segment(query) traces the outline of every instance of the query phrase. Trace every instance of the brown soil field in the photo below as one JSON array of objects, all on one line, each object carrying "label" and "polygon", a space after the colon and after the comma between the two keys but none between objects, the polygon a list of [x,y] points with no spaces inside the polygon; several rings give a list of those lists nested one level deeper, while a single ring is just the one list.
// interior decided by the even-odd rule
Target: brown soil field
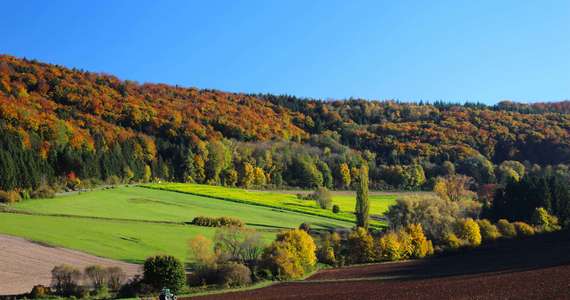
[{"label": "brown soil field", "polygon": [[120,267],[131,277],[140,272],[140,266],[135,264],[131,264],[98,257],[80,252],[72,250],[42,245],[28,241],[24,239],[4,235],[0,235],[0,295],[11,295],[25,293],[30,291],[34,285],[40,284],[49,286],[51,282],[51,271],[55,265],[68,264],[82,269],[89,265],[116,266]]},{"label": "brown soil field", "polygon": [[399,299],[570,299],[570,234],[566,232],[537,236],[520,240],[500,241],[476,249],[453,253],[446,256],[405,262],[373,264],[342,268],[323,270],[304,281],[276,284],[269,287],[249,291],[210,295],[198,298],[209,299]]}]

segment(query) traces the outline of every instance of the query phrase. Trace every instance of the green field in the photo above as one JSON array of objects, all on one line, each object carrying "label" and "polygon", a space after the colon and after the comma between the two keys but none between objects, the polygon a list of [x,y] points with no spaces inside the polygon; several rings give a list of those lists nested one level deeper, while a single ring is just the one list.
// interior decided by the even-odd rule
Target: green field
[{"label": "green field", "polygon": [[78,250],[104,257],[139,263],[149,256],[156,254],[171,254],[183,260],[187,260],[187,241],[198,234],[212,237],[216,229],[182,224],[191,220],[196,216],[233,216],[242,219],[248,226],[259,230],[264,241],[268,242],[272,240],[277,232],[284,228],[295,228],[305,221],[311,223],[313,228],[353,227],[353,223],[335,219],[257,205],[251,205],[201,196],[137,187],[120,187],[118,188],[97,190],[89,192],[59,196],[53,199],[39,199],[23,201],[9,207],[14,213],[0,213],[0,233],[18,236],[44,243]]},{"label": "green field", "polygon": [[316,228],[345,227],[352,227],[352,223],[337,220],[333,219],[258,206],[250,205],[206,197],[138,187],[123,187],[111,189],[99,190],[85,193],[62,196],[51,199],[41,199],[24,201],[12,206],[13,209],[28,212],[47,214],[57,214],[147,221],[188,222],[197,216],[231,216],[240,218],[250,226],[261,226],[271,228],[290,228],[297,227],[304,222],[309,222]]},{"label": "green field", "polygon": [[[339,205],[341,209],[341,213],[335,214],[330,210],[325,210],[318,207],[315,201],[298,199],[296,195],[291,193],[274,192],[266,191],[255,191],[233,188],[195,184],[175,183],[165,183],[161,184],[154,184],[142,185],[147,188],[180,192],[195,195],[209,196],[241,203],[256,205],[309,214],[342,221],[355,222],[354,210],[355,204],[355,196],[344,193],[333,194],[333,203]],[[370,215],[380,215],[384,213],[389,205],[393,204],[397,195],[373,195],[369,197],[371,204]],[[379,227],[384,226],[384,223],[377,221],[371,221],[371,225]]]}]

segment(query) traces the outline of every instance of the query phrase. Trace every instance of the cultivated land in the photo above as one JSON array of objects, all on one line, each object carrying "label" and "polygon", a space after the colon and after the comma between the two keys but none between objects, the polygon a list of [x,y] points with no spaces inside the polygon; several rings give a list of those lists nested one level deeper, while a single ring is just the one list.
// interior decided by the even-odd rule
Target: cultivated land
[{"label": "cultivated land", "polygon": [[[268,207],[329,218],[353,223],[355,220],[354,212],[355,204],[355,196],[351,193],[333,193],[333,203],[339,205],[341,209],[341,213],[335,214],[330,210],[325,210],[318,207],[315,201],[298,199],[296,195],[292,193],[265,191],[260,191],[195,184],[175,183],[165,183],[163,184],[148,184],[143,186],[154,189],[158,189],[172,191],[194,195],[199,195],[219,198],[235,202]],[[369,198],[371,203],[370,214],[379,216],[385,212],[389,205],[393,204],[398,194],[371,194]],[[382,227],[386,225],[383,221],[372,220],[371,225],[378,227]]]},{"label": "cultivated land", "polygon": [[34,285],[41,284],[47,286],[51,283],[51,271],[54,266],[64,264],[72,265],[78,268],[82,269],[90,265],[99,265],[107,267],[112,266],[117,266],[127,273],[129,277],[133,276],[141,270],[139,265],[110,260],[67,249],[50,247],[32,242],[19,238],[0,235],[0,267],[0,295],[9,295],[25,293],[30,291]]},{"label": "cultivated land", "polygon": [[469,251],[448,255],[450,256],[403,262],[378,264],[323,270],[304,281],[278,284],[262,289],[205,296],[198,299],[297,299],[301,298],[320,299],[505,299],[567,299],[570,294],[570,234],[566,231],[518,240],[504,240]]},{"label": "cultivated land", "polygon": [[295,228],[304,222],[310,222],[314,228],[351,228],[353,223],[335,219],[257,205],[251,205],[213,198],[139,187],[122,187],[61,196],[51,199],[28,200],[9,207],[16,213],[0,213],[0,233],[17,236],[51,245],[83,251],[95,255],[140,264],[146,257],[157,254],[171,254],[182,260],[187,260],[187,241],[199,234],[212,238],[217,229],[184,224],[197,216],[228,216],[239,217],[250,227],[258,229],[264,241],[270,242],[278,231],[284,228]]}]

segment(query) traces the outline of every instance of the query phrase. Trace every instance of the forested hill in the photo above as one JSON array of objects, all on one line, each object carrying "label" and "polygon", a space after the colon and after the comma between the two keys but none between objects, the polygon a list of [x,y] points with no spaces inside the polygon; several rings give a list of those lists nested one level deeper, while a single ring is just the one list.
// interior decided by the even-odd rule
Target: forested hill
[{"label": "forested hill", "polygon": [[43,185],[57,186],[78,178],[84,182],[113,181],[140,181],[159,179],[245,186],[264,185],[346,188],[350,186],[351,169],[368,163],[372,187],[417,189],[429,184],[431,178],[455,172],[464,173],[483,183],[499,181],[505,168],[494,168],[506,161],[519,161],[527,166],[570,164],[570,102],[527,104],[503,102],[491,107],[477,104],[407,104],[390,101],[347,100],[343,101],[321,101],[284,96],[240,94],[156,84],[142,84],[122,80],[110,75],[93,73],[2,55],[0,62],[0,189],[38,188]]}]

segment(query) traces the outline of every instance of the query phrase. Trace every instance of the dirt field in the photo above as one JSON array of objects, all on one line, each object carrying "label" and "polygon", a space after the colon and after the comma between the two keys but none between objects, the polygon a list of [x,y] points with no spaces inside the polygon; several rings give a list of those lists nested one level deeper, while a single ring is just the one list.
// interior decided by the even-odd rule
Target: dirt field
[{"label": "dirt field", "polygon": [[438,258],[395,263],[387,263],[326,270],[319,272],[305,281],[280,284],[256,290],[207,296],[203,299],[386,299],[570,299],[570,234],[562,233],[514,241],[502,241],[479,249]]},{"label": "dirt field", "polygon": [[133,276],[139,272],[140,266],[106,259],[71,250],[46,246],[35,243],[19,238],[2,235],[0,235],[0,295],[8,295],[29,292],[33,286],[38,284],[49,285],[51,281],[51,271],[54,266],[62,264],[67,264],[75,266],[81,269],[89,265],[118,266],[122,268],[129,276]]}]

